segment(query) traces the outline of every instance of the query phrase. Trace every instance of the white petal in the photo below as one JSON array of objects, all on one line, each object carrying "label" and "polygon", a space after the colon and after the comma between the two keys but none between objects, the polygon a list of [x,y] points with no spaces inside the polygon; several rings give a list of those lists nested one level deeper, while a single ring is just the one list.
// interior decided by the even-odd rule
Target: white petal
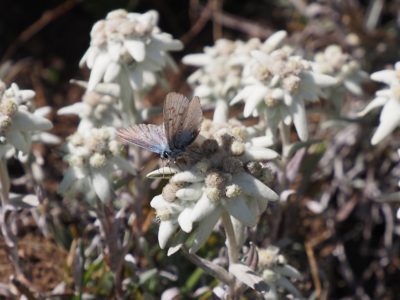
[{"label": "white petal", "polygon": [[270,52],[280,46],[283,41],[287,36],[287,32],[285,30],[281,30],[274,33],[263,43],[263,47],[262,47],[264,51]]},{"label": "white petal", "polygon": [[266,87],[259,85],[258,86],[254,86],[251,93],[247,98],[245,102],[244,113],[244,117],[249,117],[253,111],[254,110],[255,110],[259,103],[262,101],[268,90]]},{"label": "white petal", "polygon": [[375,72],[370,75],[370,78],[375,81],[386,83],[386,84],[391,85],[392,82],[394,82],[398,81],[395,71],[391,70],[383,70],[381,71]]},{"label": "white petal", "polygon": [[161,249],[164,249],[169,239],[175,232],[178,227],[178,223],[174,220],[168,220],[166,221],[162,221],[160,224],[158,234],[158,238],[159,244]]},{"label": "white petal", "polygon": [[349,80],[346,80],[343,82],[345,86],[349,91],[355,95],[362,95],[362,90],[361,85],[353,81]]},{"label": "white petal", "polygon": [[251,139],[251,143],[256,147],[260,147],[264,148],[265,147],[269,147],[273,145],[274,145],[275,141],[274,137],[271,133],[271,135],[259,137],[256,137]]},{"label": "white petal", "polygon": [[178,222],[180,226],[183,231],[189,233],[191,232],[193,227],[193,223],[191,219],[191,215],[192,209],[190,208],[185,208],[180,214],[178,218]]},{"label": "white petal", "polygon": [[16,148],[21,151],[25,154],[29,152],[31,144],[30,142],[23,133],[17,130],[9,130],[6,134],[6,138],[9,144],[13,145]]},{"label": "white petal", "polygon": [[184,171],[179,173],[175,175],[171,178],[171,181],[175,183],[186,182],[193,183],[200,182],[204,180],[204,175],[201,174],[197,172],[192,171],[188,170],[190,171]]},{"label": "white petal", "polygon": [[88,91],[90,91],[94,89],[97,84],[101,82],[109,64],[111,60],[108,54],[103,52],[99,54],[96,58],[92,68],[88,84]]},{"label": "white petal", "polygon": [[228,199],[225,203],[225,207],[229,213],[231,215],[241,222],[245,225],[251,227],[255,226],[256,224],[256,215],[254,215],[247,205],[244,199],[245,198],[238,197],[236,198]]},{"label": "white petal", "polygon": [[127,49],[129,53],[137,62],[141,62],[144,61],[146,54],[146,47],[143,41],[142,41],[138,39],[129,39],[131,40],[126,40],[124,44]]},{"label": "white petal", "polygon": [[238,280],[244,283],[251,288],[258,291],[263,293],[268,291],[269,289],[268,285],[264,282],[262,278],[255,273],[251,268],[245,265],[237,263],[229,265],[229,272],[235,276]]},{"label": "white petal", "polygon": [[270,160],[275,159],[279,157],[279,154],[275,151],[271,149],[258,147],[246,147],[246,149],[244,155],[240,158],[245,162],[252,161],[257,160],[255,161],[264,160]]},{"label": "white petal", "polygon": [[306,141],[308,138],[308,134],[307,121],[305,108],[304,103],[302,99],[299,98],[294,101],[293,105],[289,107],[293,120],[293,122],[299,137],[301,141]]},{"label": "white petal", "polygon": [[185,64],[196,66],[203,66],[211,63],[212,62],[212,58],[209,55],[200,53],[202,54],[191,54],[187,55],[182,58],[182,62]]},{"label": "white petal", "polygon": [[[111,61],[108,65],[104,75],[104,82],[108,83],[111,82],[115,81],[115,80],[118,76],[121,70],[121,67],[119,63]],[[97,90],[97,88],[94,89]]]},{"label": "white petal", "polygon": [[153,34],[153,39],[152,43],[157,41],[159,47],[163,50],[166,51],[178,51],[182,50],[184,46],[182,42],[178,40],[172,39],[172,36],[169,34],[163,33]]},{"label": "white petal", "polygon": [[65,194],[67,191],[77,179],[74,168],[70,167],[65,172],[62,180],[59,185],[58,191],[62,194]]},{"label": "white petal", "polygon": [[47,130],[51,129],[53,126],[51,122],[47,119],[30,113],[26,111],[19,110],[13,117],[12,128],[14,128],[18,130],[26,131]]},{"label": "white petal", "polygon": [[[199,85],[201,86],[196,86],[196,87],[193,94],[198,97],[203,98],[209,97],[212,93],[212,89],[208,86],[204,85]],[[188,81],[189,83],[189,80]]]},{"label": "white petal", "polygon": [[44,117],[51,113],[52,109],[50,106],[43,106],[38,108],[32,113],[34,114],[41,117]]},{"label": "white petal", "polygon": [[308,74],[312,77],[315,84],[321,87],[328,87],[337,84],[337,79],[328,75],[316,73],[314,72],[304,72],[306,73],[310,73]]},{"label": "white petal", "polygon": [[374,109],[382,106],[385,105],[386,102],[388,102],[388,98],[384,97],[376,97],[361,111],[356,115],[360,116],[364,116]]},{"label": "white petal", "polygon": [[376,145],[392,132],[400,123],[400,103],[395,99],[390,99],[384,106],[381,113],[380,118],[380,123],[378,127],[371,140],[371,145]]},{"label": "white petal", "polygon": [[173,202],[166,201],[162,196],[161,194],[154,197],[153,198],[150,203],[150,206],[156,210],[156,211],[161,210],[167,210],[172,213],[179,213],[182,211],[182,207],[178,204]]},{"label": "white petal", "polygon": [[193,184],[181,189],[179,189],[176,193],[176,197],[182,200],[191,201],[198,200],[202,195],[202,188],[203,184]]},{"label": "white petal", "polygon": [[213,212],[200,222],[198,227],[196,230],[195,237],[193,241],[192,245],[189,250],[190,254],[195,252],[205,243],[212,232],[215,226],[219,219],[220,215],[220,210],[217,210]]},{"label": "white petal", "polygon": [[71,105],[63,107],[57,111],[57,114],[60,115],[67,115],[71,114],[80,115],[87,113],[90,108],[88,108],[86,103],[80,102],[78,102]]},{"label": "white petal", "polygon": [[112,61],[116,62],[120,60],[120,57],[122,45],[120,41],[117,41],[109,40],[107,44],[107,48],[109,56]]},{"label": "white petal", "polygon": [[180,170],[176,168],[168,166],[167,167],[163,167],[158,169],[151,172],[146,175],[147,178],[168,178],[172,175],[177,174]]},{"label": "white petal", "polygon": [[266,199],[270,201],[275,201],[279,200],[279,196],[271,189],[266,185],[251,175],[244,172],[233,175],[232,182],[240,186],[244,193],[254,197],[261,197]]},{"label": "white petal", "polygon": [[209,200],[206,194],[204,192],[202,196],[199,200],[198,200],[193,209],[190,218],[192,222],[196,222],[201,220],[205,218],[212,213],[217,210],[218,206],[217,204]]},{"label": "white petal", "polygon": [[245,99],[252,93],[254,86],[246,86],[230,101],[230,105],[233,105],[239,102],[244,99]]},{"label": "white petal", "polygon": [[53,145],[59,144],[61,143],[61,139],[55,135],[51,134],[47,132],[40,132],[36,134],[35,135],[35,141],[37,140],[41,142],[46,144]]},{"label": "white petal", "polygon": [[106,172],[96,171],[92,173],[91,180],[94,190],[99,198],[103,203],[108,203],[110,202],[112,198],[112,194],[113,194],[110,180],[106,174]]}]

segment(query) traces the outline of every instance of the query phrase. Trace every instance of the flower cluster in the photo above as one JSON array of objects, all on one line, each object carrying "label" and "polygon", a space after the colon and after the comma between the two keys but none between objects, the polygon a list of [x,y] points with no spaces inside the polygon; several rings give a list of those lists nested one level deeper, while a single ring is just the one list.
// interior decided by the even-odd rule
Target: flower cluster
[{"label": "flower cluster", "polygon": [[368,74],[365,71],[361,70],[360,64],[348,54],[344,53],[340,47],[336,45],[331,45],[322,52],[317,52],[314,58],[313,69],[318,73],[329,75],[333,77],[337,80],[337,84],[333,86],[324,89],[325,97],[331,100],[336,107],[340,109],[346,90],[356,95],[362,95],[362,90],[361,83],[368,78]]},{"label": "flower cluster", "polygon": [[[78,115],[81,119],[77,130],[81,132],[86,131],[92,128],[104,126],[109,126],[117,128],[122,126],[122,116],[121,111],[122,111],[119,99],[120,93],[120,88],[117,84],[111,83],[100,83],[91,91],[87,90],[83,96],[81,102],[77,102],[69,106],[61,108],[58,112],[59,115],[64,115],[71,114]],[[87,84],[84,82],[76,82],[86,88]]]},{"label": "flower cluster", "polygon": [[111,82],[119,81],[121,85],[126,87],[126,82],[123,80],[128,80],[131,86],[135,90],[139,90],[155,84],[157,79],[156,72],[160,71],[168,64],[172,65],[174,64],[167,51],[175,51],[180,50],[184,47],[181,42],[172,38],[169,34],[163,32],[157,27],[158,19],[158,13],[155,11],[149,11],[143,14],[135,13],[129,13],[125,10],[119,9],[109,13],[104,20],[98,21],[93,27],[91,33],[91,43],[89,48],[83,57],[80,63],[81,65],[85,64],[92,70],[90,76],[88,88],[92,90],[100,81]]},{"label": "flower cluster", "polygon": [[115,129],[110,127],[104,127],[102,128],[93,128],[85,131],[77,132],[70,136],[66,145],[66,149],[69,154],[65,157],[69,167],[64,176],[59,188],[60,193],[65,194],[69,193],[78,194],[82,194],[86,201],[92,202],[98,198],[105,203],[111,200],[113,194],[112,181],[112,175],[115,171],[122,170],[132,174],[136,173],[133,165],[123,157],[124,151],[122,146],[116,139]]},{"label": "flower cluster", "polygon": [[268,134],[275,136],[278,127],[281,122],[287,125],[294,124],[299,137],[303,141],[308,140],[308,132],[305,105],[305,101],[316,101],[322,93],[321,88],[336,84],[336,79],[330,76],[319,73],[313,70],[310,62],[292,54],[293,50],[287,47],[268,53],[258,50],[251,52],[252,58],[245,67],[243,71],[243,81],[244,87],[232,100],[231,105],[242,100],[245,101],[244,114],[245,117],[254,116],[262,116],[268,125]]},{"label": "flower cluster", "polygon": [[14,154],[16,150],[26,154],[28,153],[31,147],[32,139],[33,134],[40,131],[48,130],[52,128],[52,124],[49,120],[44,118],[42,115],[43,110],[33,111],[30,101],[34,98],[35,94],[33,90],[20,90],[16,84],[14,83],[7,89],[5,84],[0,80],[0,159]]},{"label": "flower cluster", "polygon": [[[151,206],[155,208],[160,224],[158,237],[161,248],[165,248],[167,243],[179,228],[185,233],[194,233],[194,238],[189,251],[195,252],[201,247],[211,233],[222,214],[228,214],[234,220],[246,226],[255,226],[259,215],[266,209],[269,201],[277,201],[278,195],[265,184],[271,177],[269,172],[257,161],[277,158],[278,154],[270,149],[253,147],[247,137],[246,128],[236,123],[214,123],[207,120],[203,122],[202,129],[196,143],[190,147],[176,163],[180,170],[166,167],[150,173],[149,177],[157,176],[173,175],[161,194],[154,197],[151,202]],[[238,243],[241,239],[238,232]]]},{"label": "flower cluster", "polygon": [[227,101],[233,98],[237,93],[240,88],[243,68],[250,58],[251,51],[256,50],[260,50],[266,53],[269,53],[280,45],[286,36],[286,31],[279,31],[273,35],[263,43],[258,38],[253,38],[246,42],[238,40],[234,41],[223,39],[217,40],[214,46],[204,48],[204,52],[197,54],[189,54],[183,58],[183,63],[199,67],[187,80],[194,88],[194,94],[215,105],[214,121],[218,121],[225,122],[227,118]]},{"label": "flower cluster", "polygon": [[394,70],[384,70],[373,73],[369,76],[373,80],[387,84],[390,87],[382,89],[376,92],[376,97],[358,114],[362,116],[376,108],[383,106],[380,116],[380,123],[371,140],[371,144],[375,145],[382,141],[387,136],[397,127],[400,125],[400,62],[397,62],[394,66]]}]

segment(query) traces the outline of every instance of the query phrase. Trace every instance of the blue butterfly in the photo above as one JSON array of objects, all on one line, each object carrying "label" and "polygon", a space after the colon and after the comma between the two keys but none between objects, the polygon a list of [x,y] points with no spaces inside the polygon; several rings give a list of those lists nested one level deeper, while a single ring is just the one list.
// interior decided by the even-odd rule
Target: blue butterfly
[{"label": "blue butterfly", "polygon": [[141,124],[118,130],[118,136],[124,141],[130,143],[159,154],[162,158],[169,159],[173,159],[181,155],[190,144],[195,140],[199,133],[201,124],[203,119],[203,115],[199,98],[195,97],[191,100],[180,94],[171,92],[166,97],[163,114],[164,123],[160,125],[146,124]]}]

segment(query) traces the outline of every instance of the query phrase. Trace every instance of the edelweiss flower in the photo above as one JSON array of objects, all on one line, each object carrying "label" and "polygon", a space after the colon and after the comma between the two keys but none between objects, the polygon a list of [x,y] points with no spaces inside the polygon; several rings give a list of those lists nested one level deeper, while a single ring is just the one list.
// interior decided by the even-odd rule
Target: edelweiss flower
[{"label": "edelweiss flower", "polygon": [[286,36],[286,31],[279,31],[273,35],[263,43],[258,39],[254,38],[246,42],[240,41],[232,41],[225,39],[217,40],[214,46],[204,48],[204,53],[186,55],[183,59],[183,63],[201,68],[195,72],[188,78],[188,82],[194,87],[194,94],[215,105],[214,121],[219,122],[226,122],[228,117],[228,109],[227,100],[232,99],[237,93],[241,85],[241,74],[244,66],[250,58],[251,51],[257,49],[267,53],[279,46]]},{"label": "edelweiss flower", "polygon": [[325,97],[333,102],[337,108],[340,108],[346,90],[347,90],[356,95],[361,95],[362,91],[361,82],[368,78],[368,74],[362,70],[358,62],[353,59],[349,54],[343,53],[341,48],[336,45],[331,45],[324,50],[326,51],[317,53],[314,58],[313,70],[321,74],[325,74],[333,77],[337,80],[337,84],[330,87],[324,88]]},{"label": "edelweiss flower", "polygon": [[302,298],[300,293],[296,287],[291,283],[289,279],[301,279],[302,277],[298,270],[293,267],[287,263],[286,259],[283,255],[279,254],[279,248],[274,246],[270,246],[264,249],[257,249],[258,255],[258,262],[257,271],[264,280],[268,285],[270,289],[264,299],[279,299],[278,290],[280,287],[289,292],[297,299]]},{"label": "edelweiss flower", "polygon": [[91,42],[89,48],[81,60],[80,65],[86,64],[91,71],[90,77],[88,85],[88,90],[93,90],[96,85],[102,81],[107,82],[117,82],[121,87],[122,95],[122,99],[125,103],[124,109],[130,108],[132,97],[131,89],[138,91],[153,86],[158,80],[158,73],[168,65],[175,67],[173,60],[167,52],[180,50],[184,47],[179,40],[175,40],[168,34],[163,32],[157,27],[158,17],[158,13],[152,10],[144,14],[134,13],[129,13],[123,9],[119,9],[109,13],[105,19],[97,22],[93,27],[91,33]]},{"label": "edelweiss flower", "polygon": [[395,70],[384,70],[373,73],[370,77],[372,80],[382,82],[388,84],[390,88],[382,89],[376,92],[376,97],[358,114],[361,116],[365,115],[372,110],[378,107],[383,106],[380,116],[380,123],[371,140],[371,144],[375,145],[382,141],[387,136],[397,127],[400,125],[400,62],[397,62],[394,66]]},{"label": "edelweiss flower", "polygon": [[194,232],[194,239],[189,251],[196,252],[207,239],[223,213],[227,213],[233,218],[247,226],[254,226],[259,215],[267,208],[268,201],[277,201],[279,196],[264,183],[265,178],[269,178],[262,167],[257,161],[277,158],[278,154],[272,150],[254,147],[247,141],[245,128],[236,124],[211,123],[210,121],[204,121],[197,144],[191,146],[182,157],[178,158],[177,164],[183,171],[166,167],[148,174],[149,177],[160,176],[167,174],[174,174],[164,188],[162,194],[153,198],[151,205],[156,211],[160,221],[160,228],[158,237],[161,249],[165,247],[178,228],[187,233]]},{"label": "edelweiss flower", "polygon": [[110,127],[104,127],[102,128],[95,128],[89,129],[83,132],[77,132],[69,137],[66,147],[69,153],[65,158],[70,165],[64,176],[59,188],[60,193],[64,194],[71,193],[75,193],[82,194],[87,201],[92,202],[98,197],[101,201],[106,202],[110,201],[113,195],[112,180],[111,174],[115,171],[122,170],[132,174],[137,173],[129,161],[122,157],[123,151],[122,145],[117,142],[116,138],[115,129]]},{"label": "edelweiss flower", "polygon": [[[100,83],[91,91],[86,91],[82,98],[82,101],[62,108],[58,111],[58,115],[77,114],[81,119],[77,130],[83,132],[91,129],[92,128],[104,126],[109,126],[117,128],[123,126],[121,112],[122,112],[121,103],[119,102],[120,88],[117,84],[111,83]],[[86,87],[86,83],[82,82],[77,82],[77,83]]]},{"label": "edelweiss flower", "polygon": [[48,120],[42,117],[40,113],[35,113],[31,107],[30,102],[36,94],[31,90],[19,90],[18,86],[14,83],[7,90],[4,83],[0,80],[0,157],[11,155],[17,150],[25,154],[27,154],[31,148],[32,138],[35,132],[52,129],[52,123]]},{"label": "edelweiss flower", "polygon": [[321,93],[321,87],[326,87],[336,83],[335,79],[327,75],[320,74],[312,70],[310,62],[303,59],[301,57],[292,55],[290,48],[283,48],[274,51],[268,54],[261,51],[252,51],[252,58],[245,67],[243,73],[243,80],[244,88],[232,99],[231,104],[234,104],[242,100],[245,101],[244,116],[246,117],[259,115],[264,118],[273,135],[275,135],[280,121],[289,126],[293,123],[300,139],[304,141],[308,139],[308,132],[305,105],[305,101],[316,101],[319,97]]},{"label": "edelweiss flower", "polygon": [[251,288],[260,292],[264,295],[263,299],[280,299],[280,293],[283,289],[287,291],[296,299],[302,299],[301,295],[297,288],[291,283],[290,279],[296,279],[298,280],[302,278],[301,274],[293,267],[288,264],[284,256],[279,253],[279,248],[273,246],[269,246],[264,249],[258,249],[253,245],[251,245],[245,256],[243,263],[234,263],[229,266],[229,272],[234,275],[237,279]]}]

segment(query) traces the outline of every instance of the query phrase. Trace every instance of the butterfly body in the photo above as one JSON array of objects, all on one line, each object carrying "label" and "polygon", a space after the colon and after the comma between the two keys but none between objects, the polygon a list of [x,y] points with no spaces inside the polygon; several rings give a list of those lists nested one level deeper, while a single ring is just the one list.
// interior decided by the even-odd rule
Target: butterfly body
[{"label": "butterfly body", "polygon": [[164,118],[164,124],[160,125],[144,124],[134,125],[128,128],[118,130],[119,137],[124,141],[130,143],[159,154],[161,158],[170,159],[174,159],[183,154],[188,146],[195,140],[199,133],[201,124],[203,117],[199,97],[194,97],[191,101],[182,95],[175,93],[169,93],[166,98],[163,112]]}]

